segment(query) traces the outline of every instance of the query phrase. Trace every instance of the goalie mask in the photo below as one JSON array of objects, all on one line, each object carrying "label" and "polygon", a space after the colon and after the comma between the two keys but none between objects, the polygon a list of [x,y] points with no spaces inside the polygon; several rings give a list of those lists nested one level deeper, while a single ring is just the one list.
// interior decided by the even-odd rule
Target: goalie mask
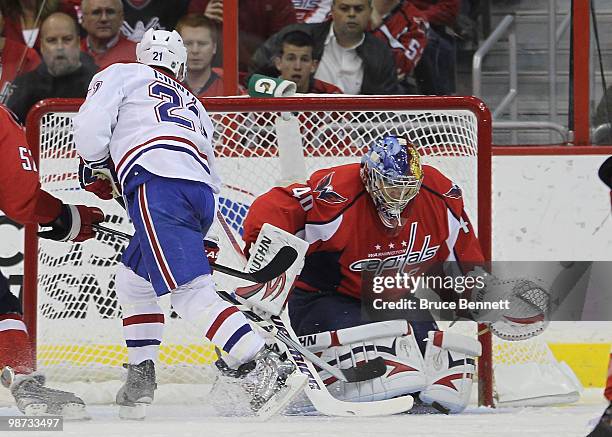
[{"label": "goalie mask", "polygon": [[422,183],[423,175],[419,154],[415,147],[402,137],[386,136],[373,143],[368,151],[363,157],[361,163],[361,178],[377,209],[383,224],[387,227],[393,229],[401,227],[401,214],[411,199],[417,195]]},{"label": "goalie mask", "polygon": [[180,34],[174,30],[171,32],[163,30],[156,30],[150,29],[145,32],[141,41],[137,44],[136,51],[137,61],[150,66],[154,66],[163,67],[171,71],[179,81],[183,81],[186,68],[187,52]]}]

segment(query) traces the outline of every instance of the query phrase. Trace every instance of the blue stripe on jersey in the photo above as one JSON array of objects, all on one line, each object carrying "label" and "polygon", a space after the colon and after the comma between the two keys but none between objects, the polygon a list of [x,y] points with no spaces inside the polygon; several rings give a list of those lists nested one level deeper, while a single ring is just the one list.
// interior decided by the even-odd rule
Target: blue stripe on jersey
[{"label": "blue stripe on jersey", "polygon": [[126,344],[128,348],[133,347],[141,347],[155,345],[160,345],[162,341],[155,339],[143,339],[139,340],[126,340]]},{"label": "blue stripe on jersey", "polygon": [[190,155],[203,167],[206,172],[210,175],[210,171],[207,165],[200,161],[199,156],[193,151],[184,146],[180,146],[167,144],[154,144],[154,145],[145,147],[143,150],[141,150],[126,163],[121,172],[120,179],[123,179],[123,175],[127,173],[137,159],[145,153],[151,150],[156,149],[164,149],[186,153]]},{"label": "blue stripe on jersey", "polygon": [[244,336],[248,333],[252,331],[252,329],[249,324],[245,324],[238,329],[228,340],[223,347],[223,351],[229,352],[238,341]]}]

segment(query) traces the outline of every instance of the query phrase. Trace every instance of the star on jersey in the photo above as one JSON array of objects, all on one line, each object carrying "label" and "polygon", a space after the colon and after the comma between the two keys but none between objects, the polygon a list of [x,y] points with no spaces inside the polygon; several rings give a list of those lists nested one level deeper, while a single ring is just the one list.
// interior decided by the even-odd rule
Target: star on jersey
[{"label": "star on jersey", "polygon": [[381,249],[381,246],[378,244],[375,245],[375,250],[378,251]]},{"label": "star on jersey", "polygon": [[317,194],[317,199],[332,204],[338,204],[346,201],[347,199],[338,193],[334,191],[332,184],[332,179],[335,172],[331,172],[320,180],[317,185],[313,192]]},{"label": "star on jersey", "polygon": [[407,246],[407,242],[405,240],[401,242],[402,247],[406,247]]},{"label": "star on jersey", "polygon": [[388,244],[388,246],[391,250],[392,249],[395,247],[395,244],[391,242],[391,243]]}]

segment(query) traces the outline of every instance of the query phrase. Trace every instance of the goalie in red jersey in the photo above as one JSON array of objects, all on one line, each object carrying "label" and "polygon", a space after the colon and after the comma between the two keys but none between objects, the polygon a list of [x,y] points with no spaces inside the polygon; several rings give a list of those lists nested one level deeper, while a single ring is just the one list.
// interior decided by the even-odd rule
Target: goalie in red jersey
[{"label": "goalie in red jersey", "polygon": [[483,263],[484,259],[474,230],[464,209],[461,189],[432,166],[421,165],[419,152],[403,137],[387,136],[373,143],[359,164],[349,164],[316,171],[306,183],[274,188],[255,200],[245,220],[243,237],[247,250],[256,239],[262,225],[267,222],[293,233],[310,244],[303,269],[288,302],[290,320],[295,331],[313,351],[321,352],[328,362],[346,367],[377,354],[385,359],[388,368],[385,376],[361,383],[345,384],[321,373],[332,394],[341,399],[359,401],[378,400],[418,393],[421,401],[445,412],[460,412],[468,405],[476,358],[481,352],[480,344],[473,338],[440,331],[433,319],[409,323],[404,320],[374,323],[363,318],[361,297],[363,273],[379,275],[400,272],[413,272],[435,262],[453,262],[460,267]]},{"label": "goalie in red jersey", "polygon": [[[68,205],[41,189],[35,161],[27,144],[23,128],[19,125],[15,116],[4,106],[0,104],[0,153],[3,158],[0,162],[0,209],[10,218],[22,224],[36,223],[40,224],[47,229],[39,233],[40,237],[58,241],[83,241],[93,237],[92,224],[104,221],[104,215],[100,209],[79,205]],[[44,386],[45,379],[42,374],[32,373],[33,363],[33,355],[27,331],[22,319],[22,311],[19,299],[10,292],[8,282],[4,276],[0,273],[0,366],[2,383],[9,388],[16,400],[18,408],[27,415],[50,414],[57,414],[76,419],[87,417],[83,401],[72,393],[51,389]]]}]

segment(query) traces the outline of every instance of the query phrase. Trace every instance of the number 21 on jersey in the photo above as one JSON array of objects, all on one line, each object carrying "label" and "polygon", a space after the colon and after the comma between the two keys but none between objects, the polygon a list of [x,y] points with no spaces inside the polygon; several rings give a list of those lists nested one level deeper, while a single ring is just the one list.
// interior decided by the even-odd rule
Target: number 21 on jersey
[{"label": "number 21 on jersey", "polygon": [[[149,86],[149,95],[162,101],[154,107],[158,121],[163,122],[171,122],[190,130],[195,131],[194,122],[189,119],[176,114],[175,111],[185,109],[182,98],[178,91],[170,85],[156,81]],[[191,111],[199,118],[199,113],[194,101],[192,101],[185,107]]]}]

